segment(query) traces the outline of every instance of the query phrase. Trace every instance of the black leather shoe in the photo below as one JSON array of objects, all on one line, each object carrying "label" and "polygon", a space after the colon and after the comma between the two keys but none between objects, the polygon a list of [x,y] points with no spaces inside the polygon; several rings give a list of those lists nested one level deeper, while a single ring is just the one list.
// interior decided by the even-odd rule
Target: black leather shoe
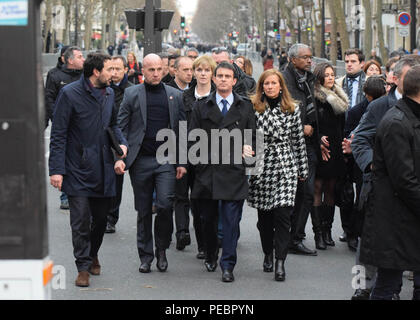
[{"label": "black leather shoe", "polygon": [[140,273],[150,273],[151,271],[151,267],[149,263],[141,263],[139,270]]},{"label": "black leather shoe", "polygon": [[370,295],[371,291],[367,289],[357,289],[351,298],[351,300],[369,300]]},{"label": "black leather shoe", "polygon": [[313,256],[317,256],[317,252],[316,250],[312,250],[308,248],[301,242],[297,244],[295,244],[289,248],[288,252],[292,254],[302,255]]},{"label": "black leather shoe", "polygon": [[198,254],[197,252],[196,258],[201,260],[205,259],[205,253],[204,251],[199,249]]},{"label": "black leather shoe", "polygon": [[216,270],[217,266],[217,260],[205,260],[204,264],[208,272],[214,272]]},{"label": "black leather shoe", "polygon": [[264,258],[263,267],[263,271],[266,272],[273,272],[273,253],[269,253],[271,254],[266,254]]},{"label": "black leather shoe", "polygon": [[108,222],[106,228],[105,233],[115,233],[116,231],[115,225]]},{"label": "black leather shoe", "polygon": [[324,237],[323,237],[321,232],[317,232],[314,237],[315,241],[316,249],[322,250],[326,250],[327,249],[327,245],[324,240]]},{"label": "black leather shoe", "polygon": [[223,270],[222,277],[222,281],[225,282],[233,282],[234,280],[234,276],[232,271],[228,270]]},{"label": "black leather shoe", "polygon": [[166,251],[164,250],[158,250],[156,253],[157,262],[156,265],[158,269],[160,272],[164,272],[167,270],[168,266],[168,262],[166,256]]},{"label": "black leather shoe", "polygon": [[183,231],[178,234],[180,235],[177,235],[177,239],[176,248],[178,250],[183,250],[186,246],[191,244],[191,241],[190,234]]},{"label": "black leather shoe", "polygon": [[348,239],[347,243],[350,250],[354,252],[358,251],[357,250],[358,243],[358,239],[356,238],[348,238]]},{"label": "black leather shoe", "polygon": [[344,233],[339,237],[339,241],[342,242],[347,242],[347,236],[346,232],[342,232]]},{"label": "black leather shoe", "polygon": [[392,299],[393,300],[399,301],[400,299],[400,295],[398,293],[394,293]]},{"label": "black leather shoe", "polygon": [[275,280],[278,281],[285,281],[286,275],[284,265],[284,260],[279,260],[277,259],[275,263]]}]

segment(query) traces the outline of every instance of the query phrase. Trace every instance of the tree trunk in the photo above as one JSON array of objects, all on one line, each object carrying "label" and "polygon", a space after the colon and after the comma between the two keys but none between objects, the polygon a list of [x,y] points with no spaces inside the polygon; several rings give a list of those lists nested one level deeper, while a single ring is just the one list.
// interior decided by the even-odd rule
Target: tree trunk
[{"label": "tree trunk", "polygon": [[86,0],[85,3],[85,24],[84,22],[85,28],[85,32],[84,36],[85,48],[86,51],[89,51],[91,47],[92,25],[93,5],[93,0]]},{"label": "tree trunk", "polygon": [[331,36],[330,55],[330,59],[333,65],[335,66],[337,65],[338,53],[337,29],[337,16],[335,12],[335,8],[334,6],[330,4],[331,22],[332,22],[331,31]]},{"label": "tree trunk", "polygon": [[306,45],[311,46],[311,45],[309,42],[309,33],[307,30],[308,25],[303,28],[302,29],[303,20],[305,19],[305,8],[303,4],[303,0],[299,0],[297,5],[300,6],[302,6],[304,15],[304,18],[302,18],[300,19],[301,23],[300,24],[300,29],[302,30],[299,30],[301,34],[301,42]]},{"label": "tree trunk", "polygon": [[289,30],[291,34],[292,42],[292,44],[296,43],[297,40],[295,30],[293,23],[291,9],[286,5],[285,1],[280,1],[280,5],[281,11],[283,14],[284,18],[286,22],[286,27],[290,29]]},{"label": "tree trunk", "polygon": [[116,6],[117,1],[113,0],[109,0],[109,9],[108,20],[109,26],[108,43],[117,45],[116,43],[115,36],[115,32],[116,28],[115,28]]},{"label": "tree trunk", "polygon": [[100,49],[105,50],[106,48],[106,28],[107,14],[107,10],[108,6],[107,5],[108,1],[106,0],[102,0],[101,3],[101,9],[102,13],[101,18],[101,30],[102,28],[101,36]]},{"label": "tree trunk", "polygon": [[[314,11],[315,17],[314,23],[312,25],[313,28],[315,24],[315,36],[314,51],[314,55],[320,57],[322,57],[322,23],[318,25],[317,22],[317,15],[321,20],[322,18],[321,7],[319,7],[319,9]],[[321,0],[320,0],[320,4],[321,2]]]},{"label": "tree trunk", "polygon": [[337,29],[340,35],[341,49],[342,54],[344,57],[344,53],[350,46],[349,38],[347,30],[346,21],[342,4],[342,0],[334,0],[333,3],[335,15],[334,15],[337,19]]},{"label": "tree trunk", "polygon": [[[377,0],[377,7],[376,16],[378,35],[379,44],[382,60],[382,61],[386,62],[388,60],[388,56],[387,52],[385,48],[384,37],[383,31],[382,16],[382,7],[383,1],[381,0]],[[365,53],[370,55],[370,52]]]},{"label": "tree trunk", "polygon": [[[52,0],[47,0],[45,1],[46,11],[45,13],[46,17],[45,27],[44,38],[44,42],[43,52],[48,53],[50,48],[52,44],[52,31],[51,33],[52,25]],[[47,44],[48,35],[50,35],[50,40]],[[49,48],[47,48],[48,43],[49,44]]]},{"label": "tree trunk", "polygon": [[71,13],[72,1],[70,0],[63,0],[62,3],[65,9],[65,25],[66,27],[64,31],[64,36],[63,41],[64,45],[66,45],[70,44],[70,37],[71,17]]},{"label": "tree trunk", "polygon": [[370,53],[372,49],[372,27],[371,29],[372,23],[372,9],[371,0],[363,0],[363,3],[365,11],[365,20],[364,41],[364,52],[367,57]]}]

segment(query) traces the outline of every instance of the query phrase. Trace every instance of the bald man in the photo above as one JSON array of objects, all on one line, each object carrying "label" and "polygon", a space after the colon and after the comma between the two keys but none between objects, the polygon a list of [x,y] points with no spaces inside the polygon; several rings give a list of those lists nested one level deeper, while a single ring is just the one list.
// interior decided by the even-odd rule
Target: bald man
[{"label": "bald man", "polygon": [[[156,140],[158,132],[163,129],[171,129],[178,138],[179,122],[186,120],[184,110],[182,95],[180,91],[161,83],[162,73],[162,62],[160,56],[153,54],[149,54],[144,58],[142,72],[145,78],[144,83],[126,89],[119,113],[118,119],[119,125],[130,146],[130,152],[125,161],[118,161],[115,165],[116,174],[124,174],[128,169],[135,196],[135,208],[138,212],[137,227],[137,241],[139,257],[141,262],[139,272],[144,273],[150,273],[153,259],[157,258],[157,269],[161,272],[166,271],[168,266],[166,251],[169,247],[173,229],[172,211],[175,188],[175,179],[181,179],[186,172],[185,166],[170,164],[161,164],[157,158],[157,150],[163,143]],[[152,216],[153,190],[156,190],[156,214],[154,230],[155,251],[153,247]]]}]

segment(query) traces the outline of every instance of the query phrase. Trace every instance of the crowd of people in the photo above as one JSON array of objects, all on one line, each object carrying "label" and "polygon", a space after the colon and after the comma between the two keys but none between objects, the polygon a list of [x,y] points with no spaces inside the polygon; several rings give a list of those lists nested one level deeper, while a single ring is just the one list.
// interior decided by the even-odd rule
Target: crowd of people
[{"label": "crowd of people", "polygon": [[[197,259],[203,259],[206,270],[213,273],[220,264],[223,282],[233,282],[244,202],[258,211],[258,228],[263,254],[262,271],[274,273],[274,281],[286,281],[286,260],[288,253],[316,257],[317,251],[336,246],[332,231],[336,207],[339,208],[343,233],[339,238],[355,253],[356,263],[366,269],[366,287],[356,290],[351,299],[399,299],[404,271],[413,271],[413,299],[420,299],[420,250],[419,244],[420,171],[420,56],[397,53],[384,65],[376,54],[367,62],[362,51],[356,48],[344,51],[346,74],[338,79],[334,66],[327,62],[314,65],[311,47],[303,44],[296,44],[281,54],[280,70],[275,69],[273,54],[269,49],[263,59],[264,70],[258,80],[254,81],[252,62],[244,56],[232,57],[225,47],[214,48],[211,53],[202,55],[194,48],[189,48],[184,55],[163,53],[146,55],[140,64],[132,51],[125,57],[92,52],[85,59],[78,47],[63,47],[57,66],[48,73],[46,84],[46,127],[52,121],[49,165],[50,183],[62,192],[61,209],[69,209],[74,251],[78,273],[75,284],[81,287],[89,286],[89,275],[99,275],[101,269],[98,254],[105,233],[116,232],[125,172],[130,174],[137,214],[137,245],[140,262],[139,273],[149,273],[155,257],[157,270],[164,273],[168,267],[166,253],[175,232],[177,251],[191,244],[190,217],[191,210],[197,248]],[[160,150],[168,144],[158,136],[168,128],[173,134],[177,151],[172,155],[176,164],[159,161]],[[304,245],[305,228],[310,215],[316,251]],[[208,138],[196,145],[183,135],[184,129],[190,134],[201,131]],[[258,137],[263,137],[262,145],[258,144]],[[192,153],[199,161],[190,159]],[[187,152],[180,147],[185,144]]]}]

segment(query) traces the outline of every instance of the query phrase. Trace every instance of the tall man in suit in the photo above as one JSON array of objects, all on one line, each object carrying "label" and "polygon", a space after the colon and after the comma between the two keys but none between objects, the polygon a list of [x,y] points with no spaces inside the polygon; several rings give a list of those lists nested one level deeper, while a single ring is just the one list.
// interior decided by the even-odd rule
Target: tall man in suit
[{"label": "tall man in suit", "polygon": [[[175,183],[175,178],[181,179],[186,172],[185,167],[159,163],[156,157],[158,149],[163,142],[158,142],[156,138],[159,130],[171,128],[177,136],[179,129],[179,122],[186,120],[181,92],[162,83],[162,60],[157,54],[148,54],[143,61],[143,74],[146,82],[126,89],[119,113],[118,120],[121,129],[129,144],[130,152],[125,161],[118,161],[115,166],[116,174],[123,174],[128,168],[135,196],[135,207],[138,212],[137,227],[137,239],[138,251],[141,263],[139,270],[142,273],[149,273],[155,255],[157,259],[157,269],[162,272],[166,271],[168,264],[166,257],[166,249],[169,248],[173,227],[172,217]],[[156,206],[157,214],[154,227],[155,253],[153,249],[152,214],[153,190],[156,190]]]},{"label": "tall man in suit", "polygon": [[[239,130],[244,138],[244,130],[249,129],[253,131],[253,141],[245,142],[243,138],[241,148],[243,157],[252,156],[255,149],[255,133],[256,127],[254,111],[251,102],[246,98],[232,92],[234,86],[237,80],[235,76],[235,69],[229,62],[221,62],[216,69],[213,78],[217,91],[211,94],[208,98],[198,101],[192,112],[189,130],[200,129],[204,130],[208,138],[208,155],[202,155],[200,149],[200,160],[203,156],[207,161],[200,161],[195,167],[195,178],[191,198],[197,199],[202,218],[206,247],[205,266],[209,272],[215,271],[217,264],[217,234],[218,212],[221,216],[224,234],[222,245],[223,250],[220,262],[223,282],[234,282],[233,270],[236,264],[237,258],[236,248],[239,235],[239,224],[244,201],[248,194],[248,183],[244,164],[235,162],[234,139],[230,136],[228,141],[230,145],[229,159],[223,159],[221,154],[222,148],[218,148],[213,139],[214,130],[224,130],[228,134],[232,134],[232,130]],[[218,160],[214,164],[214,157]],[[219,200],[221,204],[219,212]]]}]

